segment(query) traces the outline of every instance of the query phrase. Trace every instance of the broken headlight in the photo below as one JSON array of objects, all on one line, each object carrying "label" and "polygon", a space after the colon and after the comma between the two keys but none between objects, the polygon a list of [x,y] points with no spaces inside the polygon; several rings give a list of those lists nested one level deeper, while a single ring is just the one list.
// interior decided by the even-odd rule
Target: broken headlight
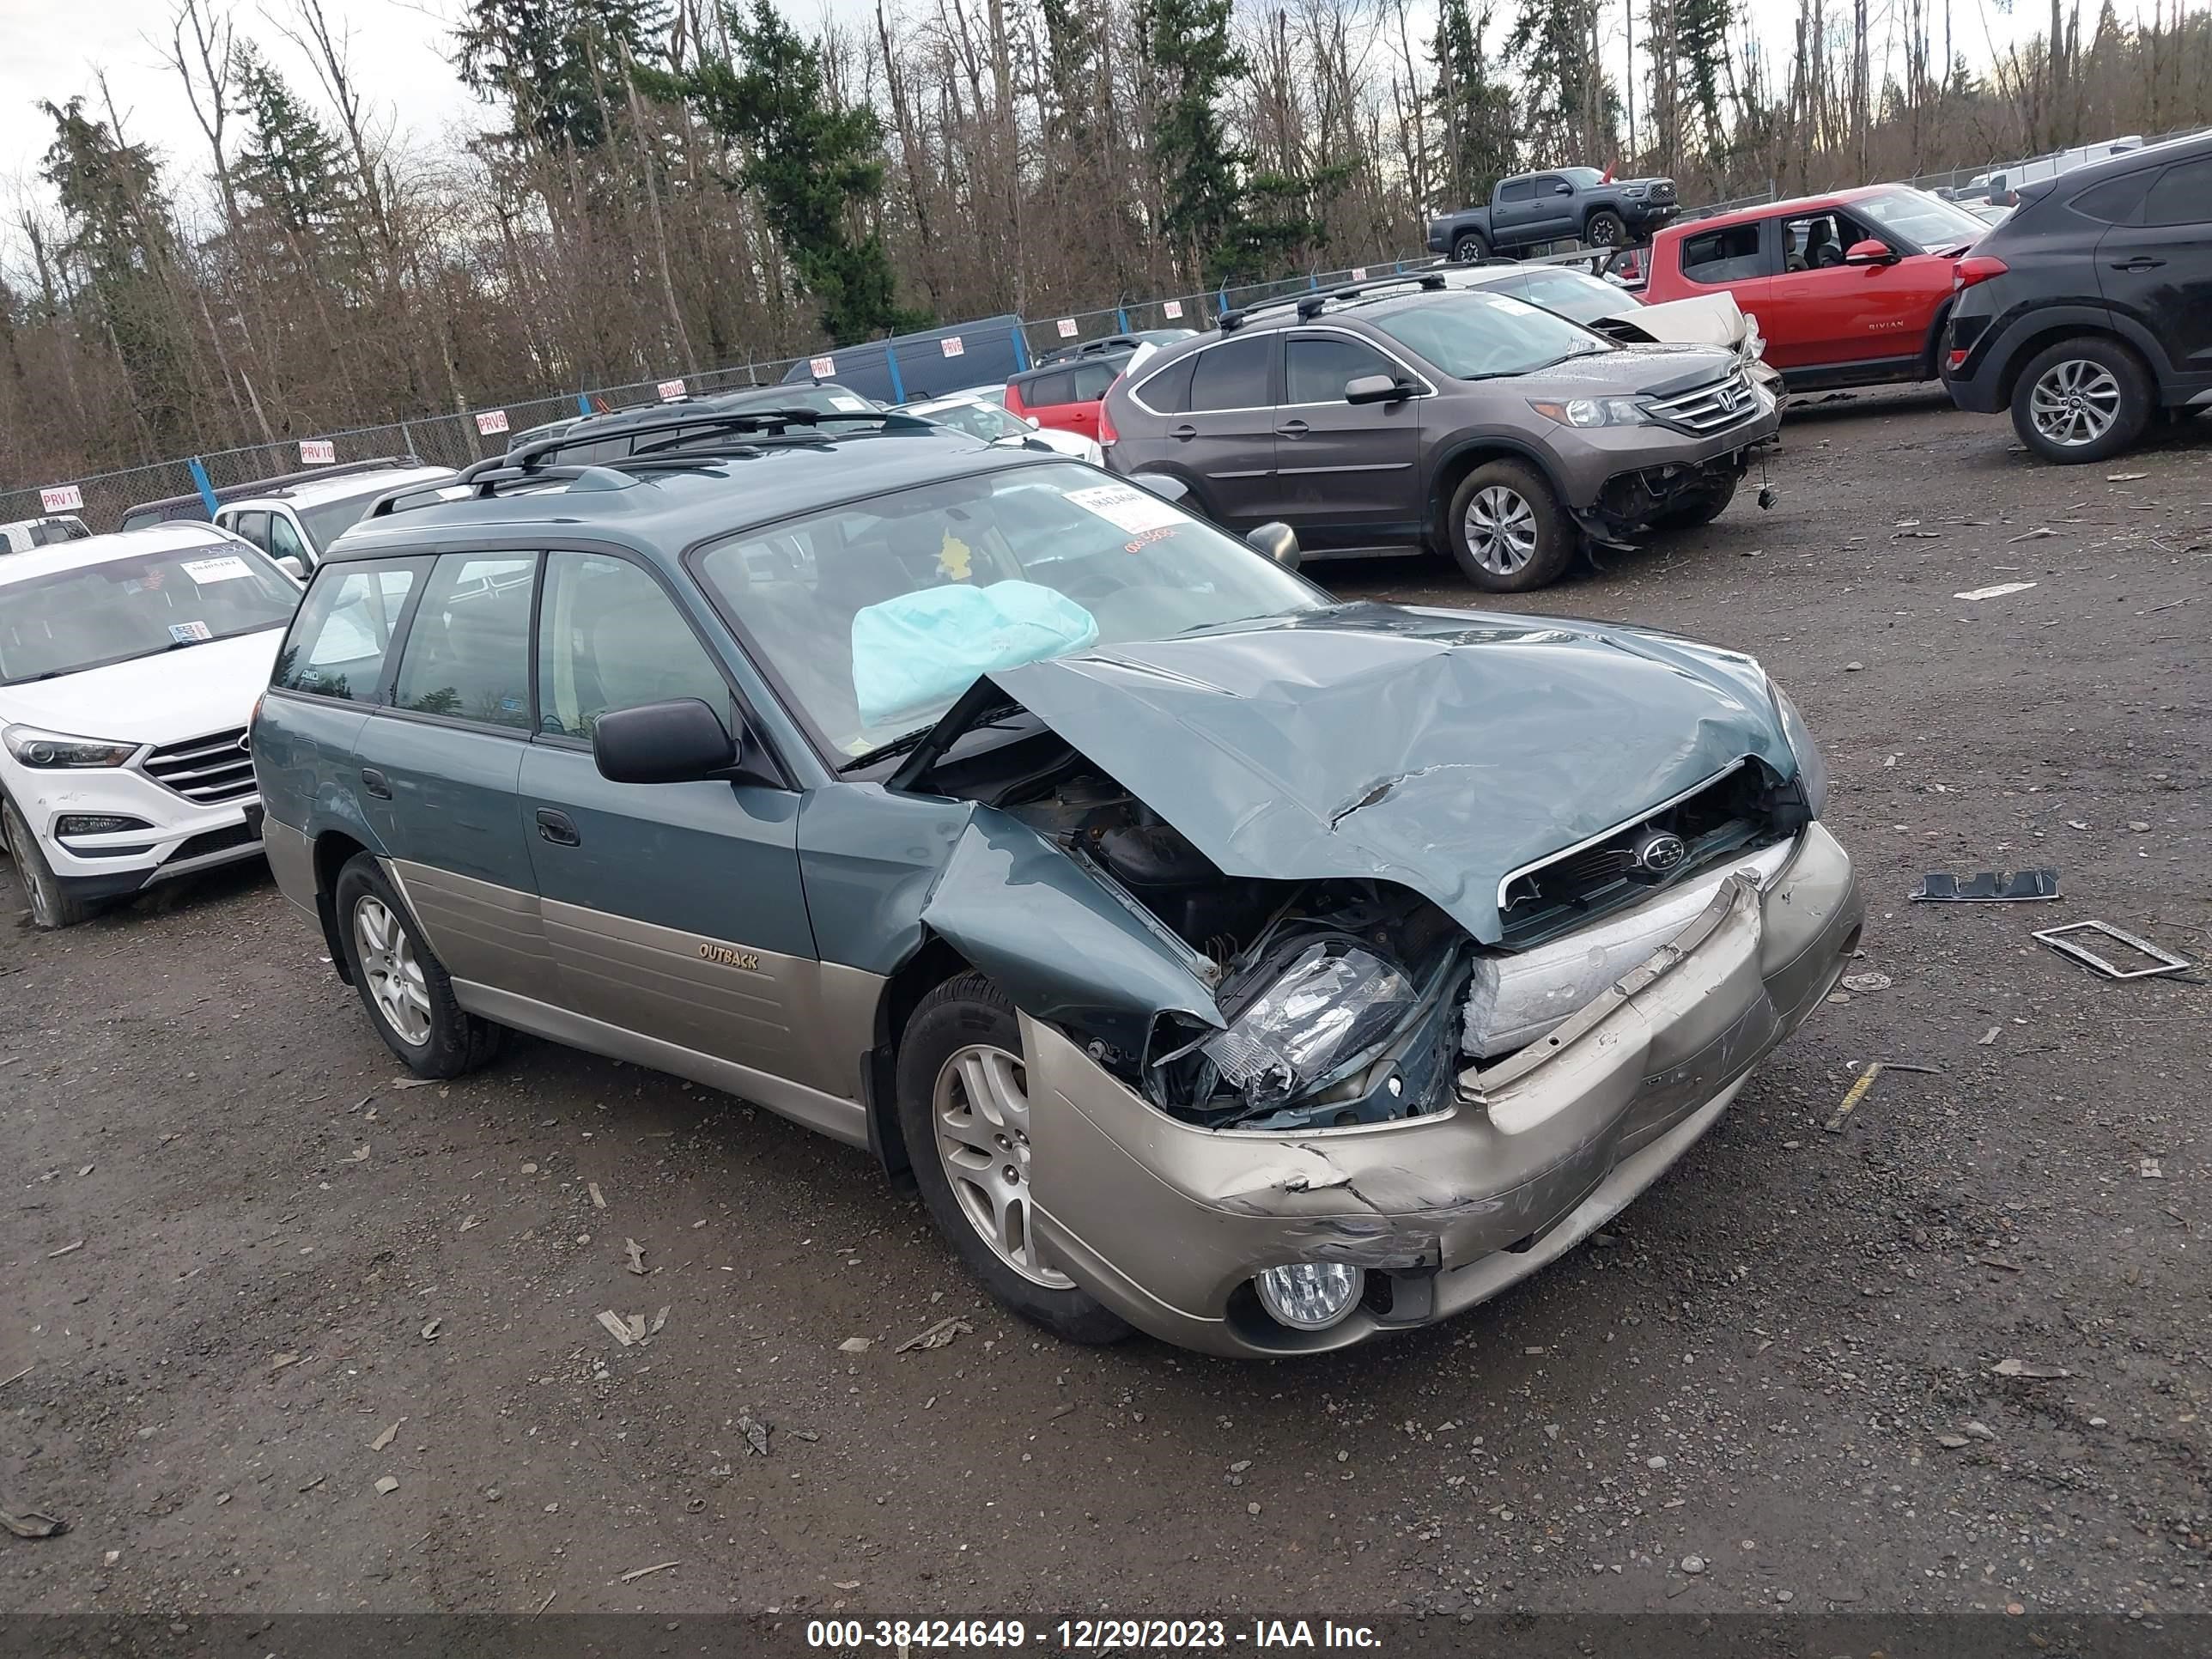
[{"label": "broken headlight", "polygon": [[1780,688],[1770,682],[1770,689],[1783,726],[1784,735],[1796,763],[1798,777],[1807,805],[1815,819],[1824,815],[1830,792],[1830,775],[1826,760],[1797,706]]},{"label": "broken headlight", "polygon": [[1386,1038],[1408,1016],[1418,1000],[1415,988],[1398,969],[1371,952],[1344,940],[1310,944],[1219,1033],[1202,1044],[1201,1051],[1227,1082],[1256,1107],[1283,1101],[1329,1079],[1335,1071]]}]

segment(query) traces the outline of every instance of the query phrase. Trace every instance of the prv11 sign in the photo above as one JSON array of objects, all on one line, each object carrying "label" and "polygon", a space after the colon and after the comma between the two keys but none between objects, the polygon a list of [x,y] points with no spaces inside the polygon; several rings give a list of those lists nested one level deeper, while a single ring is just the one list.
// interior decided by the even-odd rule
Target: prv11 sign
[{"label": "prv11 sign", "polygon": [[480,436],[489,436],[507,433],[510,430],[508,416],[504,410],[477,412],[475,416],[475,422]]},{"label": "prv11 sign", "polygon": [[657,385],[656,391],[659,401],[669,402],[684,398],[686,395],[685,382],[680,379],[662,381]]},{"label": "prv11 sign", "polygon": [[42,511],[48,514],[59,514],[81,510],[83,503],[80,488],[73,484],[42,488],[40,491]]},{"label": "prv11 sign", "polygon": [[335,464],[335,441],[331,440],[301,440],[299,444],[299,455],[301,465],[308,466]]}]

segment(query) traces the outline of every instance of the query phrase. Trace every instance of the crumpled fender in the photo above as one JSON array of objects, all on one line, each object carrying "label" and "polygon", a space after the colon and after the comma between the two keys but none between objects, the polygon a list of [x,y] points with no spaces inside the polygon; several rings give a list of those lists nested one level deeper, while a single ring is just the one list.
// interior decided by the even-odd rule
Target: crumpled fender
[{"label": "crumpled fender", "polygon": [[1108,884],[1020,820],[979,804],[920,913],[922,924],[949,942],[1032,1018],[1103,1037],[1133,1054],[1141,1053],[1152,1018],[1160,1012],[1178,1012],[1213,1028],[1225,1025],[1212,994],[1196,970],[1201,959],[1158,923],[1116,897]]}]

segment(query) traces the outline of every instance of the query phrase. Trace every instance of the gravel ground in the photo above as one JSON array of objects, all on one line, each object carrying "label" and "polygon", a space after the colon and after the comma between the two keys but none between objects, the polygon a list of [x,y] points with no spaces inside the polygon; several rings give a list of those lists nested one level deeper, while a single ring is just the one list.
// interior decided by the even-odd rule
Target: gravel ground
[{"label": "gravel ground", "polygon": [[[730,1097],[532,1041],[455,1085],[410,1087],[258,865],[58,936],[0,921],[0,1144],[15,1195],[0,1217],[0,1509],[65,1516],[66,1536],[0,1541],[0,1609],[42,1613],[483,1610],[962,1613],[1127,1612],[1848,1611],[2209,1612],[2207,1435],[2212,994],[2203,979],[2109,983],[2030,941],[2030,927],[2099,916],[2199,960],[2212,957],[2212,800],[2204,645],[2212,624],[2212,421],[2182,426],[2122,464],[2053,470],[2013,452],[2008,428],[1915,392],[1811,404],[1770,468],[1780,499],[1510,607],[1642,620],[1756,652],[1805,707],[1838,776],[1831,822],[1859,861],[1871,908],[1863,969],[1892,981],[1829,1006],[1758,1073],[1720,1127],[1607,1233],[1504,1298],[1447,1325],[1322,1361],[1260,1366],[1194,1358],[1143,1340],[1096,1352],[1044,1340],[983,1304],[911,1200],[893,1197],[864,1158]],[[1908,905],[1921,872],[2042,865],[2063,871],[2065,900],[2039,907]],[[1444,566],[1413,562],[1316,573],[1348,592],[1467,604]],[[1860,1067],[1877,1060],[1929,1069],[1882,1073],[1838,1133],[1823,1129]],[[665,1311],[657,1335],[618,1347],[593,1316]],[[897,1345],[951,1315],[973,1328],[935,1351]]]}]

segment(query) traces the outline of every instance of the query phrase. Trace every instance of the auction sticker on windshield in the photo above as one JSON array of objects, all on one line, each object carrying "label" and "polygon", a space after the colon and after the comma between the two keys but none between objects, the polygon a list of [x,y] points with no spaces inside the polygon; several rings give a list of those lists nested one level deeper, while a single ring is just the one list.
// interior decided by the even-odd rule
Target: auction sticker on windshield
[{"label": "auction sticker on windshield", "polygon": [[248,578],[252,574],[242,557],[236,556],[222,556],[180,562],[180,568],[197,584],[203,586],[221,581]]},{"label": "auction sticker on windshield", "polygon": [[212,637],[211,631],[204,622],[196,620],[191,622],[171,624],[168,629],[173,641],[179,644],[210,641]]},{"label": "auction sticker on windshield", "polygon": [[1132,534],[1175,529],[1186,522],[1185,514],[1148,490],[1127,485],[1106,485],[1069,492],[1066,499]]}]

